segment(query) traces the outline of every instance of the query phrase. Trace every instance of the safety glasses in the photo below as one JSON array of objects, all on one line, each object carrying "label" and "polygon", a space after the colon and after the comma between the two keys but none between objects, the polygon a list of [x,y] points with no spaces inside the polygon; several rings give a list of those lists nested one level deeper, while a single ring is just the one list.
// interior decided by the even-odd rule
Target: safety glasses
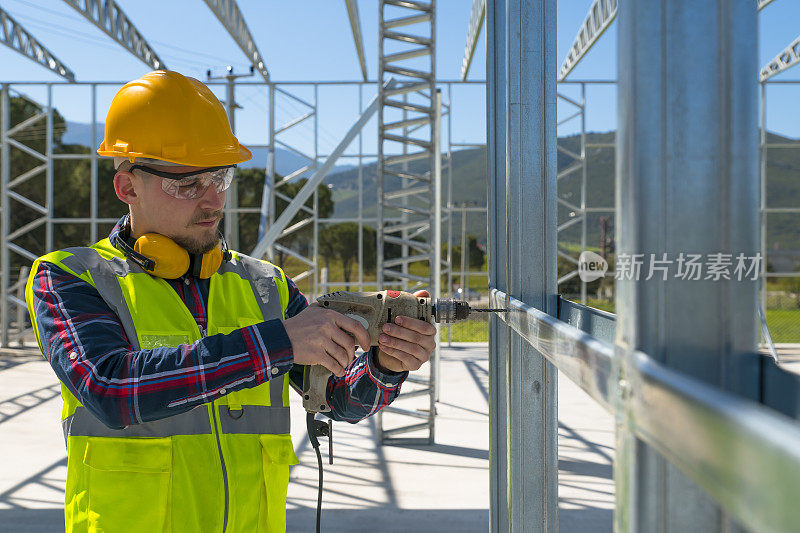
[{"label": "safety glasses", "polygon": [[173,173],[156,170],[142,165],[133,165],[129,171],[140,170],[146,173],[163,178],[161,182],[162,190],[167,194],[178,199],[195,199],[203,196],[212,183],[218,193],[227,190],[230,186],[234,176],[236,165],[230,165],[210,168],[184,173]]}]

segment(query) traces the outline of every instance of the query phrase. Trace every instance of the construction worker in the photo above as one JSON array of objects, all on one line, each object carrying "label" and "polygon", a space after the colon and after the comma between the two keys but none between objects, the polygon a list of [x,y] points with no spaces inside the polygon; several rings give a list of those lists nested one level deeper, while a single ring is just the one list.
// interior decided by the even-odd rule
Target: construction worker
[{"label": "construction worker", "polygon": [[[52,252],[35,261],[25,295],[40,348],[60,380],[63,401],[62,422],[68,454],[65,512],[66,531],[284,532],[289,466],[297,462],[289,432],[289,383],[298,384],[304,365],[321,364],[333,372],[326,391],[332,418],[354,422],[373,414],[396,398],[404,378],[427,361],[435,346],[433,325],[403,316],[385,327],[378,350],[370,350],[368,333],[357,320],[308,303],[297,287],[277,266],[228,250],[217,228],[236,164],[251,159],[251,153],[232,135],[223,106],[203,83],[174,72],[154,71],[122,87],[111,102],[99,155],[114,157],[116,172],[112,181],[116,196],[130,208],[106,238],[91,246]],[[368,352],[354,358],[356,342]]]}]

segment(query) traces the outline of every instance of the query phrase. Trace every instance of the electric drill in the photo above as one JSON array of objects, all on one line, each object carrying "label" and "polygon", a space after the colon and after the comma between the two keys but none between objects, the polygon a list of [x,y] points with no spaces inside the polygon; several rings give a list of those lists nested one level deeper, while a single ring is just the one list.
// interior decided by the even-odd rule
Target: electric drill
[{"label": "electric drill", "polygon": [[[371,345],[376,347],[384,324],[393,323],[396,316],[406,316],[433,323],[450,323],[467,319],[472,312],[505,312],[507,309],[498,309],[470,308],[468,302],[452,299],[417,297],[410,293],[392,290],[376,292],[351,292],[339,291],[321,296],[317,300],[320,306],[337,311],[361,323],[369,333]],[[325,412],[330,410],[326,400],[326,389],[331,372],[321,364],[306,367],[303,382],[303,405],[307,412]]]}]

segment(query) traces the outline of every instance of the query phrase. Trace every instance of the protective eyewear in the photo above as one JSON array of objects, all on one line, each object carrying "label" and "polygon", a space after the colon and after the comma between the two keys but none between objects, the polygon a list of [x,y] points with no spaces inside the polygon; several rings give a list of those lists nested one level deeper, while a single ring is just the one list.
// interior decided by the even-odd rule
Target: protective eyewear
[{"label": "protective eyewear", "polygon": [[235,172],[236,165],[230,165],[210,168],[184,173],[173,173],[156,170],[142,165],[133,165],[129,171],[139,170],[152,175],[163,178],[161,182],[162,190],[167,194],[178,199],[195,199],[203,196],[209,187],[213,184],[218,194],[230,188]]}]

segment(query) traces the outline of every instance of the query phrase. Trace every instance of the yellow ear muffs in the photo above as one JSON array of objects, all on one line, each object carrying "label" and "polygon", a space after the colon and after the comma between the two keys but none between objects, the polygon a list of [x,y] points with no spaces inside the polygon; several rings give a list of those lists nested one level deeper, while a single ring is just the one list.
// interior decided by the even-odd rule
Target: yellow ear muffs
[{"label": "yellow ear muffs", "polygon": [[200,278],[205,279],[210,278],[220,267],[223,261],[223,253],[221,247],[219,246],[203,254],[202,260],[202,264],[199,276]]},{"label": "yellow ear muffs", "polygon": [[[152,275],[166,279],[177,279],[188,272],[190,264],[190,257],[187,251],[170,238],[157,233],[147,233],[137,239],[133,246],[134,251],[153,261],[155,265],[152,270],[148,270]],[[223,252],[220,245],[202,255],[198,278],[209,279],[220,267],[223,261]]]},{"label": "yellow ear muffs", "polygon": [[168,237],[157,233],[147,233],[138,238],[134,244],[134,251],[154,261],[155,265],[149,272],[155,276],[167,279],[177,279],[188,271],[190,261],[188,252]]}]

